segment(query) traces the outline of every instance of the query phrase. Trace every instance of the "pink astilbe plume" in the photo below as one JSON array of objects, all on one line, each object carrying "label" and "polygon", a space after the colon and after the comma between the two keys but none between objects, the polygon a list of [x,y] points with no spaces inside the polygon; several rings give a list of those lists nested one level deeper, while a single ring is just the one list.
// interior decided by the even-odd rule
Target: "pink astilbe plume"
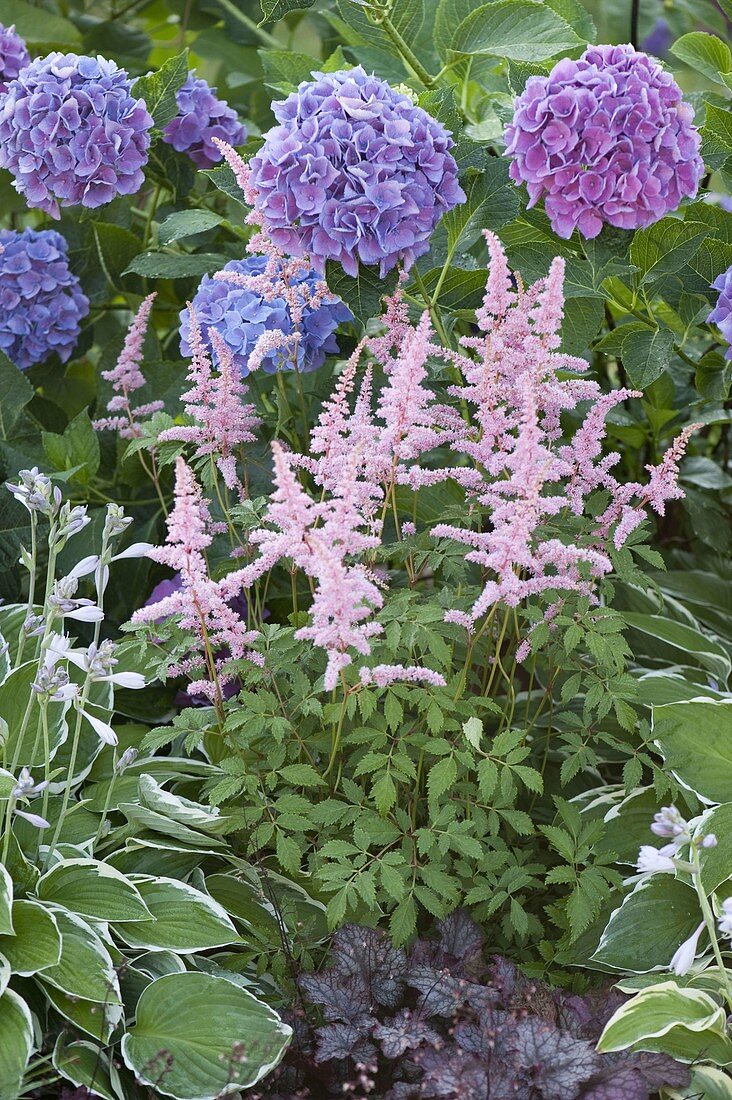
[{"label": "pink astilbe plume", "polygon": [[182,397],[186,414],[196,422],[192,425],[175,426],[160,433],[159,442],[180,441],[195,444],[195,458],[212,455],[228,489],[239,489],[234,451],[236,447],[255,440],[254,430],[259,423],[254,406],[243,401],[248,389],[233,365],[231,351],[217,332],[212,329],[208,334],[216,352],[219,370],[215,373],[193,309],[189,304],[190,324],[191,365],[188,377],[191,387]]},{"label": "pink astilbe plume", "polygon": [[132,617],[133,624],[155,623],[172,616],[179,617],[180,626],[196,638],[195,648],[182,660],[169,666],[168,676],[203,676],[193,680],[187,691],[192,694],[201,694],[211,702],[221,705],[221,688],[234,678],[228,667],[232,660],[247,659],[261,665],[262,658],[249,648],[259,634],[248,630],[236,612],[230,606],[225,584],[209,578],[205,552],[211,542],[209,509],[195,475],[180,456],[176,461],[175,504],[167,520],[168,532],[166,544],[149,552],[150,558],[177,571],[182,583],[179,589],[161,600],[137,610]]},{"label": "pink astilbe plume", "polygon": [[[559,377],[559,372],[582,372],[588,364],[558,352],[563,311],[564,260],[556,257],[547,276],[526,289],[517,275],[512,278],[501,243],[493,233],[485,233],[491,260],[485,295],[476,317],[480,335],[461,338],[462,352],[432,347],[431,352],[458,366],[466,382],[451,392],[472,407],[474,427],[453,443],[454,450],[470,458],[470,465],[412,471],[413,486],[454,478],[487,513],[478,528],[437,524],[431,534],[451,539],[468,547],[466,559],[481,565],[485,578],[483,590],[468,613],[451,609],[445,617],[469,630],[499,601],[510,607],[540,593],[577,591],[591,594],[597,580],[612,568],[600,542],[615,524],[614,541],[617,548],[643,519],[647,505],[662,514],[664,500],[682,495],[677,485],[678,461],[693,428],[683,433],[659,467],[650,468],[650,486],[621,485],[610,471],[618,460],[617,454],[602,455],[606,416],[615,405],[641,394],[624,389],[603,395],[595,381]],[[584,514],[586,496],[601,488],[612,498],[595,534],[580,545],[568,544],[547,531],[567,507],[577,516]],[[561,413],[589,400],[594,403],[570,444],[561,445]]]},{"label": "pink astilbe plume", "polygon": [[145,385],[145,379],[142,373],[143,345],[156,292],[154,292],[144,299],[128,330],[122,350],[113,369],[101,372],[103,378],[112,384],[115,393],[106,406],[111,416],[93,421],[95,430],[111,430],[119,432],[122,438],[133,438],[140,433],[139,417],[151,415],[164,407],[163,401],[155,401],[133,407],[129,396]]},{"label": "pink astilbe plume", "polygon": [[433,670],[416,666],[390,665],[382,664],[371,668],[362,665],[359,671],[361,683],[365,685],[374,684],[378,687],[383,688],[395,683],[421,683],[437,687],[443,687],[447,685],[444,676]]}]

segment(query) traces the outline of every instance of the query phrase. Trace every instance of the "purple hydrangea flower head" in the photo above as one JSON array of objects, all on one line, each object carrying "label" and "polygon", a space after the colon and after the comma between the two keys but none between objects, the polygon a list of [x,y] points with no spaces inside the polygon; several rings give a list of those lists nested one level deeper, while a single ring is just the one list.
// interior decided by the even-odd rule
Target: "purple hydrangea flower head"
[{"label": "purple hydrangea flower head", "polygon": [[0,166],[14,174],[14,186],[32,205],[58,218],[60,206],[81,205],[94,208],[109,202],[120,194],[134,194],[143,183],[143,168],[147,162],[153,121],[143,100],[133,98],[127,72],[105,58],[55,52],[31,62],[8,86],[7,92],[0,102]]},{"label": "purple hydrangea flower head", "polygon": [[0,231],[0,349],[20,370],[45,361],[55,352],[63,362],[69,359],[79,337],[81,320],[89,313],[89,301],[82,291],[78,277],[69,270],[66,240],[54,230],[35,230],[27,228],[21,232],[4,229]]},{"label": "purple hydrangea flower head", "polygon": [[22,69],[30,63],[30,56],[24,40],[15,32],[14,26],[6,27],[0,22],[0,93],[6,92],[9,82],[17,77]]},{"label": "purple hydrangea flower head", "polygon": [[233,146],[241,145],[246,139],[246,128],[239,120],[235,111],[224,101],[217,98],[215,88],[210,87],[204,79],[197,78],[192,71],[186,81],[176,94],[178,114],[163,130],[163,140],[179,152],[187,153],[191,160],[201,169],[209,168],[222,161],[222,153],[211,140],[215,137]]},{"label": "purple hydrangea flower head", "polygon": [[379,263],[382,276],[400,261],[408,267],[429,248],[429,238],[442,214],[466,199],[458,183],[450,133],[409,98],[359,66],[351,70],[313,74],[314,81],[301,83],[297,91],[272,107],[279,124],[267,132],[263,146],[250,162],[251,183],[258,193],[255,207],[274,242],[292,256],[307,254],[320,271],[328,258],[340,262],[347,273],[356,275],[358,258],[366,265]]},{"label": "purple hydrangea flower head", "polygon": [[[278,330],[288,335],[293,332],[291,312],[286,300],[279,296],[266,297],[257,291],[224,279],[204,276],[191,303],[204,338],[209,329],[215,329],[233,353],[235,366],[247,376],[249,357],[260,337],[268,330]],[[306,373],[322,365],[327,354],[339,351],[334,334],[340,324],[353,319],[351,311],[337,296],[328,294],[316,307],[304,304],[297,347],[298,369]],[[249,276],[263,275],[267,267],[267,257],[251,256],[243,260],[234,260],[227,263],[222,271]],[[292,352],[288,349],[274,350],[263,358],[261,366],[268,373],[292,368]],[[189,310],[180,312],[181,354],[186,357],[191,355]],[[294,288],[300,285],[311,291],[319,281],[315,272],[310,269],[293,279]],[[219,363],[215,348],[206,340],[214,364]]]},{"label": "purple hydrangea flower head", "polygon": [[707,318],[708,322],[716,324],[719,328],[727,344],[725,358],[732,360],[732,265],[718,277],[712,285],[719,293],[716,305]]},{"label": "purple hydrangea flower head", "polygon": [[595,238],[605,223],[628,230],[650,225],[678,207],[683,198],[695,195],[704,170],[699,152],[700,136],[693,124],[694,113],[672,76],[653,59],[628,45],[590,47],[578,60],[562,59],[546,77],[532,76],[516,102],[513,120],[506,130],[507,152],[512,158],[510,174],[515,183],[526,183],[531,207],[542,198],[553,228],[561,238],[569,238],[576,226],[584,237]]}]

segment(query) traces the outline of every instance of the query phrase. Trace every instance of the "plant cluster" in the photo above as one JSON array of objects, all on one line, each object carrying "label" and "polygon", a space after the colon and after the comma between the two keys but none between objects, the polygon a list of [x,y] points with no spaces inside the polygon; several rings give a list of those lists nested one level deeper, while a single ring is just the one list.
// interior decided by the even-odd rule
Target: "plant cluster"
[{"label": "plant cluster", "polygon": [[729,409],[732,253],[729,0],[651,11],[567,0],[366,0],[242,0],[10,1],[0,33],[0,369],[0,596],[0,1100],[63,1095],[121,1100],[217,1100],[222,1096],[581,1100],[731,1100],[730,843]]}]

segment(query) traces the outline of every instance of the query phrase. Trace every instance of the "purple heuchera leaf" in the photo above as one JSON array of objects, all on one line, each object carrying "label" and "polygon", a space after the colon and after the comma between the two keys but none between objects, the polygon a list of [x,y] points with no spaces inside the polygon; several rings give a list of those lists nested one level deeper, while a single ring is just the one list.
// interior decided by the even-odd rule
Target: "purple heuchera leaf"
[{"label": "purple heuchera leaf", "polygon": [[107,59],[55,52],[29,63],[9,85],[0,102],[0,166],[13,173],[15,190],[24,195],[28,204],[59,218],[59,206],[100,207],[120,195],[134,194],[141,187],[150,144],[153,121],[143,100],[131,96],[132,83],[126,71]]},{"label": "purple heuchera leaf", "polygon": [[628,230],[647,226],[678,208],[683,198],[695,196],[705,168],[699,153],[701,138],[693,123],[694,113],[674,79],[654,59],[628,45],[591,46],[578,60],[562,59],[547,76],[530,76],[522,95],[516,101],[514,118],[505,131],[512,180],[527,185],[531,207],[543,198],[545,210],[557,235],[568,239],[576,227],[587,239],[596,237],[605,223]]},{"label": "purple heuchera leaf", "polygon": [[396,1008],[402,999],[404,991],[404,980],[407,969],[407,958],[403,949],[394,947],[386,934],[378,930],[363,928],[356,925],[346,925],[338,931],[334,937],[331,951],[334,969],[342,974],[360,978],[369,992],[373,1002],[387,1008]]},{"label": "purple heuchera leaf", "polygon": [[[268,330],[278,330],[288,334],[293,333],[293,324],[287,302],[281,297],[266,299],[259,293],[227,280],[204,276],[192,301],[197,320],[214,363],[218,366],[218,357],[207,335],[208,329],[215,329],[233,354],[233,362],[243,376],[247,376],[249,358],[259,338]],[[340,299],[333,296],[333,300],[323,302],[315,308],[304,305],[298,345],[298,370],[305,372],[316,369],[324,363],[326,355],[339,351],[334,334],[339,325],[352,319],[351,311]],[[243,260],[234,260],[227,263],[222,271],[254,276],[263,274],[267,266],[266,256],[250,256]],[[274,351],[262,359],[262,369],[268,372],[293,368],[291,353]],[[189,309],[180,312],[181,354],[187,358],[191,355],[191,326]],[[312,271],[294,280],[312,288],[319,280]]]},{"label": "purple heuchera leaf", "polygon": [[6,27],[0,22],[0,93],[6,92],[9,82],[17,77],[20,72],[30,61],[30,56],[24,40],[16,33],[14,27]]},{"label": "purple heuchera leaf", "polygon": [[43,362],[55,353],[64,363],[71,356],[80,334],[80,322],[89,312],[89,301],[83,292],[78,277],[69,269],[66,240],[54,230],[35,230],[28,228],[22,231],[0,229],[0,349],[20,370]]},{"label": "purple heuchera leaf", "polygon": [[207,169],[221,162],[223,155],[212,139],[217,138],[233,146],[241,145],[246,139],[247,131],[227,102],[218,98],[215,87],[210,87],[204,79],[196,77],[194,72],[190,72],[186,81],[176,94],[178,114],[163,130],[163,140],[179,152],[186,153],[198,168]]},{"label": "purple heuchera leaf", "polygon": [[400,261],[407,268],[429,248],[429,237],[443,214],[466,199],[457,181],[457,165],[450,151],[453,145],[449,132],[408,97],[360,67],[329,73],[317,72],[295,92],[272,108],[279,124],[266,133],[264,145],[250,162],[252,186],[257,190],[256,210],[262,215],[264,227],[277,245],[293,257],[308,254],[321,272],[327,259],[338,261],[349,275],[357,275],[357,259],[366,265],[378,264],[382,277]]},{"label": "purple heuchera leaf", "polygon": [[712,285],[719,293],[716,305],[707,318],[708,322],[716,324],[719,328],[726,344],[725,355],[726,359],[732,359],[732,265],[718,277]]}]

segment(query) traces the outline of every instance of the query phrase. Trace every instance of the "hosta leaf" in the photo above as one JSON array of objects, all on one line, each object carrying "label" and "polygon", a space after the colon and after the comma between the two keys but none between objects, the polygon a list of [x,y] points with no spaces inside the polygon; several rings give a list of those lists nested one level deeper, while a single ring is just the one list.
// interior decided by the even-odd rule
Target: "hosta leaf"
[{"label": "hosta leaf", "polygon": [[[243,989],[223,978],[195,972],[188,972],[160,977],[142,992],[137,1006],[135,1023],[121,1041],[124,1061],[144,1083],[154,1086],[157,1092],[181,1100],[208,1100],[247,1088],[271,1071],[280,1059],[292,1032],[270,1008]],[[170,1070],[163,1074],[154,1069],[162,1050],[170,1057]],[[232,1063],[234,1051],[243,1051],[244,1057]],[[232,1077],[232,1065],[237,1069]]]},{"label": "hosta leaf", "polygon": [[21,1093],[21,1086],[28,1061],[35,1045],[33,1022],[30,1010],[24,1000],[8,988],[0,998],[0,1035],[3,1039],[0,1043],[0,1097],[4,1100],[15,1100]]},{"label": "hosta leaf", "polygon": [[20,899],[13,902],[12,917],[14,936],[0,936],[0,953],[8,960],[13,973],[26,976],[34,974],[58,964],[61,952],[61,937],[56,919],[53,914],[37,903],[29,900]]},{"label": "hosta leaf", "polygon": [[105,1100],[119,1100],[118,1095],[114,1090],[110,1076],[110,1066],[108,1056],[99,1046],[86,1040],[68,1042],[65,1034],[61,1034],[55,1044],[52,1059],[54,1068],[65,1078],[78,1087],[83,1086],[96,1096],[101,1097]]},{"label": "hosta leaf", "polygon": [[166,949],[185,954],[238,942],[240,938],[225,910],[212,898],[191,886],[173,879],[152,877],[138,880],[136,885],[154,921],[128,922],[115,927],[116,935],[131,947],[150,949]]},{"label": "hosta leaf", "polygon": [[696,699],[688,702],[672,703],[655,707],[653,712],[655,740],[664,756],[666,766],[685,784],[706,800],[722,803],[728,801],[732,784],[732,703]]},{"label": "hosta leaf", "polygon": [[110,954],[102,939],[89,924],[80,917],[59,908],[53,913],[61,935],[61,954],[58,963],[42,971],[38,979],[53,986],[71,997],[107,1004],[120,1004],[119,984]]},{"label": "hosta leaf", "polygon": [[12,910],[13,902],[13,881],[6,867],[0,863],[0,935],[4,935],[13,934]]},{"label": "hosta leaf", "polygon": [[89,859],[71,859],[57,864],[40,879],[37,889],[38,896],[46,902],[62,906],[84,917],[110,922],[127,921],[142,921],[152,918],[139,892],[132,882],[110,865]]},{"label": "hosta leaf", "polygon": [[644,973],[667,966],[678,948],[698,926],[699,920],[698,900],[694,889],[666,873],[640,882],[612,914],[593,959],[607,967],[618,970]]},{"label": "hosta leaf", "polygon": [[732,1062],[732,1043],[726,1035],[726,1012],[710,995],[700,990],[679,987],[674,981],[666,981],[642,990],[618,1009],[605,1027],[598,1044],[599,1051],[605,1053],[628,1049],[659,1051],[688,1062],[704,1059],[723,1065]]}]

